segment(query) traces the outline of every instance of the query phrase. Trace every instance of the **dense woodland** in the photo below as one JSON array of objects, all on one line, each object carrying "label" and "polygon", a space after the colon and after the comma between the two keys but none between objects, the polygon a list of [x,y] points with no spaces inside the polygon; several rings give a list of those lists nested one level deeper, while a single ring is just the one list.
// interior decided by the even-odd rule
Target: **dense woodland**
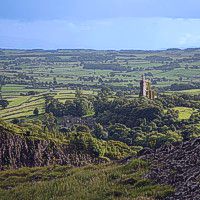
[{"label": "dense woodland", "polygon": [[[39,131],[48,132],[58,136],[69,138],[75,134],[83,139],[89,137],[95,139],[94,148],[98,145],[98,141],[118,141],[126,147],[126,145],[139,150],[145,147],[152,148],[157,148],[166,143],[171,143],[189,140],[200,136],[200,128],[199,130],[200,118],[199,108],[200,106],[200,95],[163,95],[155,100],[150,100],[143,97],[130,100],[123,97],[117,97],[111,100],[109,96],[111,92],[110,88],[105,88],[100,91],[96,97],[91,98],[84,96],[79,89],[76,93],[76,98],[72,101],[67,100],[63,103],[52,97],[45,96],[45,114],[40,115],[37,106],[33,112],[34,119],[29,120],[14,118],[11,122],[20,126],[28,128],[25,134],[28,133],[28,136],[35,135],[33,124],[37,123]],[[75,123],[66,127],[62,125],[62,121],[65,116],[70,116],[71,119],[75,118],[82,119],[92,119],[90,123]],[[179,112],[176,108],[180,107],[192,108],[193,112],[188,119],[180,119]],[[102,155],[101,148],[95,150],[98,155]],[[87,146],[87,140],[81,145]]]}]

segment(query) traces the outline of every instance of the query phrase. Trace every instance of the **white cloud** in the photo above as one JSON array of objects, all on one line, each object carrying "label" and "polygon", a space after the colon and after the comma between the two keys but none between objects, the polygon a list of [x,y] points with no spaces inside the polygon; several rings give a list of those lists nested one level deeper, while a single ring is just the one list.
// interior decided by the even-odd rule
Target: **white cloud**
[{"label": "white cloud", "polygon": [[52,48],[84,48],[107,49],[160,49],[174,47],[182,48],[191,47],[196,47],[200,46],[200,20],[196,19],[188,19],[156,18],[137,18],[128,17],[124,18],[108,18],[97,20],[80,20],[82,21],[56,20],[22,21],[12,20],[0,20],[0,48]]},{"label": "white cloud", "polygon": [[182,46],[188,46],[186,45],[191,46],[196,45],[200,45],[200,34],[197,35],[193,34],[187,33],[183,35],[182,35],[179,40],[179,44]]}]

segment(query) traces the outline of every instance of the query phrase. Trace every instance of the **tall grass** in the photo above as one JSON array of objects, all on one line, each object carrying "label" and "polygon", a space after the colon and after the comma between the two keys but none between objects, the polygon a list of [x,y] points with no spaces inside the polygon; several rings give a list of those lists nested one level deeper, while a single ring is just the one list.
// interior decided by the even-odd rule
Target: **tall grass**
[{"label": "tall grass", "polygon": [[158,185],[154,184],[151,180],[145,179],[142,177],[148,170],[148,165],[146,162],[139,160],[133,160],[131,163],[121,165],[117,164],[92,165],[80,168],[71,168],[67,166],[52,166],[40,168],[23,168],[15,171],[9,170],[11,171],[0,172],[0,199],[5,200],[47,200],[52,199],[57,200],[61,200],[65,199],[70,200],[86,199],[91,200],[99,200],[106,199],[104,200],[121,199],[119,200],[128,199],[153,199],[165,196],[174,191],[170,186]]}]

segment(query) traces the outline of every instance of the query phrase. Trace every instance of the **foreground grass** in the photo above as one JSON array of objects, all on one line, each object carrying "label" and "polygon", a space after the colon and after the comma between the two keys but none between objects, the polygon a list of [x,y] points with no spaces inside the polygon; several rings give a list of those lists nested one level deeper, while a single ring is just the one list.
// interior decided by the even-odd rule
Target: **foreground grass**
[{"label": "foreground grass", "polygon": [[0,172],[0,199],[5,200],[45,200],[50,199],[59,200],[68,199],[66,200],[85,199],[91,200],[93,199],[97,200],[108,199],[108,200],[115,199],[142,199],[147,200],[161,198],[174,191],[172,188],[168,186],[154,184],[151,180],[143,178],[143,176],[148,170],[148,164],[140,160],[136,159],[127,164],[123,165],[119,164],[112,164],[93,166],[94,165],[80,168],[71,168],[67,166],[54,166],[38,168],[24,168],[17,170],[12,170]]}]

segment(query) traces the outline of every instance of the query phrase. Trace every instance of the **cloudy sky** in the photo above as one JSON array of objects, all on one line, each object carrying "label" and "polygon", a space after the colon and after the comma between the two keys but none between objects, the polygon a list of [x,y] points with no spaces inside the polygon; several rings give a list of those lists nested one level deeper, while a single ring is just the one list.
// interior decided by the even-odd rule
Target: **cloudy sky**
[{"label": "cloudy sky", "polygon": [[0,13],[0,48],[27,48],[31,49],[35,48],[52,49],[63,48],[67,49],[78,48],[107,49],[154,49],[177,48],[200,47],[200,0],[1,0]]}]

